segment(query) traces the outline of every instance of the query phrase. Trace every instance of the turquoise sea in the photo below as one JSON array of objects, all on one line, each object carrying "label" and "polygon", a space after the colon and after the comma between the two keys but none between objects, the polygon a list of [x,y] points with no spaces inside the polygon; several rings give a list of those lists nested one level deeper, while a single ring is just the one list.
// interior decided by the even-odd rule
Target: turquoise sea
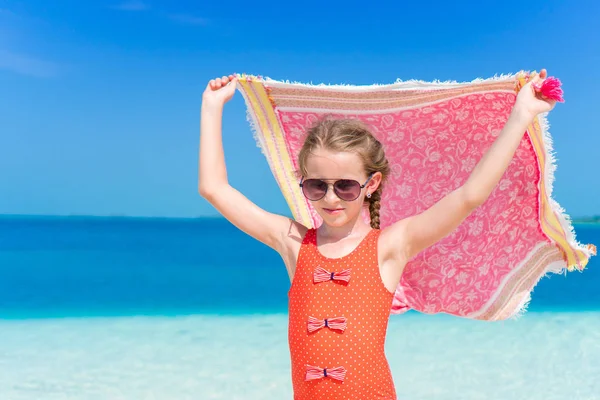
[{"label": "turquoise sea", "polygon": [[[170,219],[0,216],[0,399],[292,399],[287,342],[286,300],[289,283],[285,269],[277,254],[243,234],[222,219]],[[465,320],[444,315],[426,316],[414,312],[391,317],[386,349],[400,399],[600,399],[600,291],[600,262],[594,257],[586,270],[543,279],[536,288],[527,314],[517,320],[489,323]],[[600,245],[600,225],[576,225],[578,241]]]}]

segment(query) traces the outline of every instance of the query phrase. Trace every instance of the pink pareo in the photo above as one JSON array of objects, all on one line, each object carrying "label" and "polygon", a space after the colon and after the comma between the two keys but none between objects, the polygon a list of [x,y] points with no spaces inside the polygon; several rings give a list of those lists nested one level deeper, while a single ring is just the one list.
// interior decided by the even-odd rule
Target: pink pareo
[{"label": "pink pareo", "polygon": [[[297,176],[297,157],[307,128],[324,115],[357,118],[368,124],[374,134],[383,144],[392,168],[384,189],[381,204],[381,228],[401,219],[421,212],[464,183],[479,160],[500,133],[516,100],[516,92],[528,75],[523,74],[463,83],[399,82],[391,85],[361,86],[319,86],[278,82],[251,76],[239,76],[239,88],[245,99],[257,141],[295,218],[309,227],[319,226],[320,218],[300,192]],[[487,201],[470,215],[451,235],[421,253],[408,263],[395,295],[392,314],[412,309],[425,313],[446,313],[462,317],[487,320],[500,320],[514,316],[524,309],[534,285],[547,273],[584,268],[596,248],[578,244],[568,218],[551,196],[554,166],[550,139],[544,116],[538,116],[528,128],[507,171]],[[548,89],[556,93],[557,86]]]}]

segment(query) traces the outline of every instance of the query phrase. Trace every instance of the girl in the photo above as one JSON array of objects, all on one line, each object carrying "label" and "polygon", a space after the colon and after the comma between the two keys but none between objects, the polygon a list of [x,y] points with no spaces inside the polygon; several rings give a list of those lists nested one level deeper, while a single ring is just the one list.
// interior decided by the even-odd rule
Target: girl
[{"label": "girl", "polygon": [[[383,230],[379,230],[379,205],[383,185],[390,168],[381,143],[359,121],[325,119],[309,129],[298,159],[301,178],[299,182],[302,192],[324,221],[315,231],[287,218],[262,210],[228,184],[221,138],[221,123],[224,104],[233,97],[237,79],[233,76],[211,79],[203,95],[201,121],[199,191],[223,216],[240,229],[278,252],[283,259],[292,283],[289,293],[289,339],[294,399],[396,399],[393,381],[384,352],[385,337],[393,296],[407,262],[419,252],[450,234],[475,208],[484,203],[505,172],[528,126],[537,114],[550,111],[556,103],[545,98],[536,90],[547,76],[544,69],[519,91],[510,116],[500,135],[477,165],[464,185],[447,195],[425,212],[396,222]],[[369,205],[370,224],[362,216],[363,205]]]}]

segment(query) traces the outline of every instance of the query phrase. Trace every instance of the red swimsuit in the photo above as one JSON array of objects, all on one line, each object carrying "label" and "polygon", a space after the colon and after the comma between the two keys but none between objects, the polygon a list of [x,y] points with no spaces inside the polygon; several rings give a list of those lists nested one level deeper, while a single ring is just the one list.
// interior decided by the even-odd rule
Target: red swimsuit
[{"label": "red swimsuit", "polygon": [[323,256],[317,248],[316,230],[309,230],[302,243],[292,284],[289,294],[289,343],[291,356],[292,380],[295,400],[353,400],[396,399],[394,384],[384,350],[386,333],[393,297],[382,282],[378,266],[377,243],[380,231],[372,230],[353,252],[343,257],[333,259]]}]

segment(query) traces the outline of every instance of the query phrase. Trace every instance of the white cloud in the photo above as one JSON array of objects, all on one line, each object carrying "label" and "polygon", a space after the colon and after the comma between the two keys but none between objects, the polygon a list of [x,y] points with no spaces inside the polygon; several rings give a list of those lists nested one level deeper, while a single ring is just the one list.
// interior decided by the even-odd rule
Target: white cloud
[{"label": "white cloud", "polygon": [[59,66],[55,63],[43,60],[29,56],[0,49],[0,69],[4,69],[24,75],[39,77],[52,77],[58,75],[59,71]]},{"label": "white cloud", "polygon": [[0,16],[12,16],[12,17],[16,16],[16,12],[15,14],[13,11],[6,9],[0,8]]},{"label": "white cloud", "polygon": [[120,4],[113,7],[114,8],[119,10],[128,11],[143,11],[149,9],[150,7],[148,4],[140,0],[127,0],[129,1],[125,1]]},{"label": "white cloud", "polygon": [[4,70],[23,75],[41,78],[53,77],[64,71],[64,66],[54,62],[37,57],[29,48],[28,42],[37,42],[34,36],[27,33],[35,30],[41,25],[41,20],[25,15],[16,13],[10,10],[0,8],[0,70]]}]

